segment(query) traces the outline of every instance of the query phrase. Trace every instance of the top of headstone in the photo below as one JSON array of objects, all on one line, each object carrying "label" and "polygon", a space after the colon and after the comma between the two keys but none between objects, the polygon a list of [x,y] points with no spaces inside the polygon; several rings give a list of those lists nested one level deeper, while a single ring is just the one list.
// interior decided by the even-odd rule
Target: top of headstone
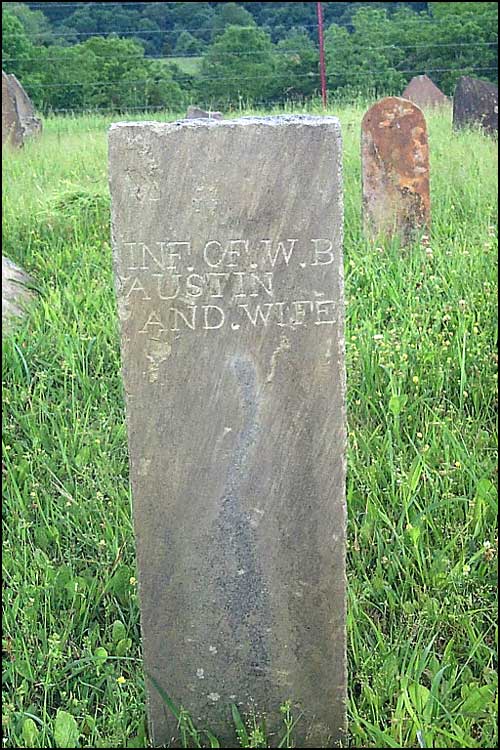
[{"label": "top of headstone", "polygon": [[135,128],[161,133],[176,130],[180,128],[211,128],[248,126],[257,124],[274,127],[293,124],[315,127],[323,125],[328,125],[340,130],[340,123],[337,117],[326,115],[317,116],[303,114],[299,115],[283,115],[259,117],[255,116],[247,116],[228,120],[204,119],[186,119],[169,122],[147,121],[136,121],[112,123],[109,129],[110,133],[116,129]]},{"label": "top of headstone", "polygon": [[449,103],[449,99],[436,85],[427,75],[420,75],[412,78],[404,90],[402,96],[416,104],[420,107],[429,107]]},{"label": "top of headstone", "polygon": [[457,89],[460,86],[467,85],[482,86],[487,89],[491,91],[498,91],[498,86],[493,82],[468,76],[463,76],[458,79],[457,85]]},{"label": "top of headstone", "polygon": [[385,117],[389,114],[391,123],[395,117],[401,117],[405,115],[412,115],[419,112],[423,118],[423,113],[420,107],[411,100],[396,96],[388,96],[374,103],[365,113],[362,120],[362,129],[369,126],[374,116],[377,118]]}]

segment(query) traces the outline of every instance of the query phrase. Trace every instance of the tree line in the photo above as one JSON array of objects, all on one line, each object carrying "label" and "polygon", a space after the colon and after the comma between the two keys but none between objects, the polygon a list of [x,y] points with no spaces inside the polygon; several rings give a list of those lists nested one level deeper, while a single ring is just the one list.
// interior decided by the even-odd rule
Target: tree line
[{"label": "tree line", "polygon": [[[121,35],[135,32],[148,55],[163,55],[184,54],[188,49],[201,55],[221,32],[230,24],[247,25],[254,23],[265,30],[275,43],[286,37],[292,28],[299,26],[307,30],[310,36],[315,38],[316,6],[314,2],[146,2],[69,3],[33,2],[24,5],[36,14],[45,38],[49,39],[51,34],[64,37],[67,43],[77,43],[81,33],[114,33]],[[370,3],[350,2],[324,2],[323,7],[326,24],[349,25],[357,8],[368,5],[385,10],[391,13],[401,7],[409,7],[417,11],[427,10],[427,3],[405,2]],[[3,3],[9,7],[20,3]]]},{"label": "tree line", "polygon": [[[44,4],[43,13],[39,3],[3,3],[3,25],[2,46],[4,69],[18,76],[40,111],[96,109],[144,109],[159,108],[180,112],[190,101],[211,108],[233,109],[242,106],[304,100],[318,95],[319,89],[316,3],[174,3]],[[458,77],[467,74],[496,81],[498,63],[497,42],[498,3],[479,2],[393,3],[325,3],[325,50],[329,91],[336,97],[350,98],[399,94],[414,75],[427,73],[444,92],[451,95]]]}]

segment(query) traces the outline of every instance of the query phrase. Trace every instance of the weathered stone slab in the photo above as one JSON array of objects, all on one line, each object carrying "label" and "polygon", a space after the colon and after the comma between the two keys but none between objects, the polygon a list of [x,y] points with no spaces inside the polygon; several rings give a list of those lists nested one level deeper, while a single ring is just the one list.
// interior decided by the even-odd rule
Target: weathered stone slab
[{"label": "weathered stone slab", "polygon": [[481,126],[485,132],[494,135],[498,133],[498,87],[492,83],[465,76],[459,79],[455,91],[453,102],[453,128],[458,129],[473,126]]},{"label": "weathered stone slab", "polygon": [[8,75],[2,70],[2,147],[6,144],[15,147],[21,147],[23,144],[23,132],[15,98],[12,91]]},{"label": "weathered stone slab", "polygon": [[405,241],[410,240],[420,230],[428,228],[430,221],[429,153],[426,123],[422,111],[415,105],[407,100],[397,97],[388,97],[378,102],[367,111],[363,119],[361,131],[363,196],[363,207],[365,230],[371,237],[399,235]]},{"label": "weathered stone slab", "polygon": [[420,75],[412,78],[402,93],[402,98],[409,100],[423,110],[451,104],[449,99],[434,83],[427,75]]},{"label": "weathered stone slab", "polygon": [[[109,136],[114,260],[121,335],[139,576],[145,670],[203,727],[210,727],[227,747],[236,747],[229,706],[234,702],[243,713],[255,711],[264,718],[275,747],[281,727],[279,706],[290,699],[295,716],[303,713],[295,734],[298,747],[335,747],[345,730],[345,407],[343,305],[341,143],[337,119],[305,116],[222,121],[202,120],[173,123],[124,123],[112,126]],[[177,734],[175,720],[168,716],[153,686],[149,683],[149,717],[154,743],[165,743]]]},{"label": "weathered stone slab", "polygon": [[34,295],[32,290],[33,280],[24,270],[15,264],[9,259],[2,255],[2,334],[11,329],[15,319],[23,317],[28,303],[33,299]]},{"label": "weathered stone slab", "polygon": [[38,136],[42,130],[42,122],[36,115],[33,105],[28,95],[15,75],[11,74],[8,75],[11,94],[15,100],[24,138],[28,138]]},{"label": "weathered stone slab", "polygon": [[218,111],[209,112],[194,106],[189,106],[186,115],[186,119],[194,119],[207,118],[219,120],[223,119],[222,113]]}]

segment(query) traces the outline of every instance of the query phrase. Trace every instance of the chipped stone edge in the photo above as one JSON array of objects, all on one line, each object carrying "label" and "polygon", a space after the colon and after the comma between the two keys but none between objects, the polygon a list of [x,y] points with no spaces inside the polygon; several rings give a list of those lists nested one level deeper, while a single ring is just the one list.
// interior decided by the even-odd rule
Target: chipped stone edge
[{"label": "chipped stone edge", "polygon": [[271,127],[276,127],[292,125],[299,125],[312,127],[331,126],[340,134],[341,130],[339,118],[333,116],[325,115],[276,115],[278,116],[258,117],[252,116],[223,120],[207,118],[199,118],[183,119],[170,122],[146,121],[122,121],[111,124],[108,130],[109,136],[118,131],[130,128],[141,130],[146,130],[160,134],[177,131],[181,129],[223,128],[232,128],[244,126],[259,125]]},{"label": "chipped stone edge", "polygon": [[340,500],[340,507],[342,515],[341,525],[344,563],[342,574],[342,581],[344,594],[342,615],[344,624],[343,631],[344,638],[341,669],[343,674],[343,685],[346,691],[344,695],[342,725],[339,729],[342,737],[341,743],[347,740],[348,732],[347,699],[348,673],[347,650],[347,621],[348,599],[347,558],[348,520],[347,493],[347,457],[348,435],[347,412],[347,376],[345,332],[346,328],[346,308],[344,262],[345,219],[344,172],[343,161],[343,133],[338,118],[333,117],[321,118],[321,120],[335,121],[335,132],[338,148],[336,155],[335,174],[332,183],[337,185],[338,189],[337,208],[339,212],[338,244],[339,250],[339,265],[337,270],[339,287],[338,326],[338,344],[337,351],[340,380],[341,411],[340,415],[341,425],[340,433],[342,440],[340,453],[342,474],[344,478]]}]

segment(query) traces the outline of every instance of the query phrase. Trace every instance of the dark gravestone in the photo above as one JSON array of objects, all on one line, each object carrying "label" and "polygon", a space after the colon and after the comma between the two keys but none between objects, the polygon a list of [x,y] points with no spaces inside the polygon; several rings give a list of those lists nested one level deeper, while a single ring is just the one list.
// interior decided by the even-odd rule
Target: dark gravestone
[{"label": "dark gravestone", "polygon": [[450,104],[450,100],[434,83],[428,76],[424,75],[413,77],[403,92],[402,98],[407,99],[422,109],[429,109]]},{"label": "dark gravestone", "polygon": [[479,126],[487,133],[494,135],[498,133],[498,87],[492,83],[464,76],[459,79],[455,91],[453,102],[453,125],[455,129],[473,126]]},{"label": "dark gravestone", "polygon": [[23,146],[23,132],[15,98],[9,77],[3,70],[2,73],[2,146],[7,145],[17,148]]},{"label": "dark gravestone", "polygon": [[[346,666],[345,645],[345,401],[343,307],[341,139],[336,118],[304,116],[223,121],[197,120],[169,123],[124,123],[112,126],[109,136],[114,260],[119,313],[139,577],[145,671],[190,712],[196,725],[211,728],[225,747],[236,747],[229,705],[263,716],[274,747],[282,730],[279,705],[289,699],[299,722],[294,733],[298,747],[335,747],[345,731]],[[178,734],[176,721],[166,710],[152,684],[148,681],[150,726],[154,744],[166,743]]]},{"label": "dark gravestone", "polygon": [[429,154],[426,124],[422,111],[410,101],[397,97],[388,97],[378,102],[366,112],[362,122],[361,145],[362,151],[363,213],[365,230],[370,237],[375,238],[379,236],[391,237],[397,235],[404,241],[410,241],[420,231],[428,228],[430,223]]}]

